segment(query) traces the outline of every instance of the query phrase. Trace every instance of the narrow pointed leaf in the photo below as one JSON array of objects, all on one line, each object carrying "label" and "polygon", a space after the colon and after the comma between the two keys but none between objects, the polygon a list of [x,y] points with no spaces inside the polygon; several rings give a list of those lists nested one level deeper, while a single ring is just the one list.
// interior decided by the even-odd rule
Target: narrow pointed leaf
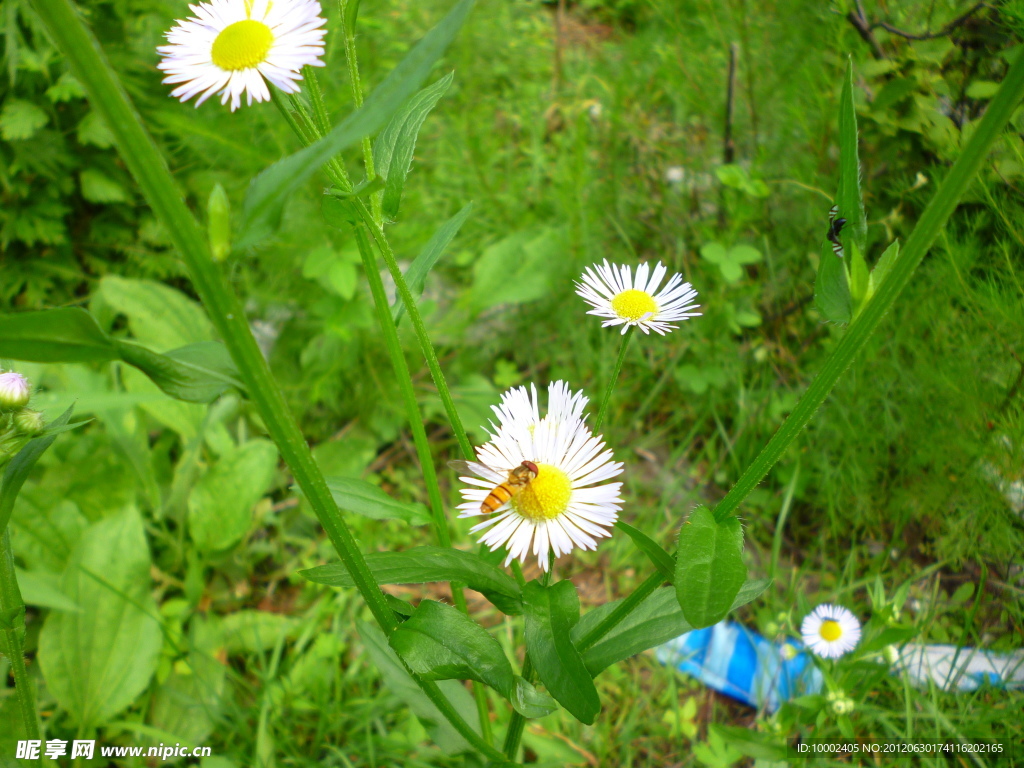
[{"label": "narrow pointed leaf", "polygon": [[461,0],[446,17],[425,36],[372,92],[359,110],[348,117],[321,140],[279,161],[262,172],[251,183],[243,208],[243,222],[236,246],[240,248],[254,245],[272,234],[279,225],[284,202],[325,163],[341,151],[355,144],[381,127],[422,84],[433,66],[454,38],[472,7],[474,0]]},{"label": "narrow pointed leaf", "polygon": [[666,581],[673,582],[675,577],[675,562],[673,557],[662,547],[645,534],[629,524],[619,521],[614,526],[628,535],[639,550],[649,557],[652,562],[664,576]]},{"label": "narrow pointed leaf", "polygon": [[140,345],[116,340],[116,347],[121,359],[145,373],[161,390],[170,396],[183,401],[198,403],[211,403],[232,386],[242,391],[243,386],[237,377],[237,370],[225,347],[217,342],[202,342],[177,349],[164,354],[154,352]]},{"label": "narrow pointed leaf", "polygon": [[743,534],[739,520],[732,516],[718,523],[709,509],[702,506],[695,509],[681,530],[677,555],[675,585],[678,601],[687,620],[696,628],[709,626],[721,620],[728,612],[746,577],[746,567],[742,559]]},{"label": "narrow pointed leaf", "polygon": [[[474,203],[470,202],[438,229],[405,273],[405,278],[413,297],[417,298],[422,294],[427,276],[446,249],[472,211]],[[406,308],[399,297],[392,308],[393,317],[397,325],[403,315]]]},{"label": "narrow pointed leaf", "polygon": [[853,71],[852,60],[848,60],[839,103],[839,127],[840,165],[839,184],[836,203],[839,209],[839,216],[848,220],[841,235],[855,241],[863,254],[866,248],[867,226],[860,186],[860,168],[858,146],[858,132],[856,114],[853,96]]},{"label": "narrow pointed leaf", "polygon": [[35,463],[52,444],[59,433],[55,430],[68,424],[73,410],[72,405],[47,427],[54,428],[46,435],[32,439],[17,453],[7,466],[0,482],[0,534],[5,530],[10,519],[16,498]]},{"label": "narrow pointed leaf", "polygon": [[392,220],[397,216],[406,179],[412,163],[416,143],[420,129],[427,116],[451,85],[454,73],[448,75],[414,95],[394,116],[381,133],[374,144],[374,156],[377,172],[386,179],[382,205],[383,213]]},{"label": "narrow pointed leaf", "polygon": [[844,261],[833,253],[831,244],[826,238],[821,245],[819,268],[814,289],[816,306],[829,321],[844,324],[852,320],[852,300]]},{"label": "narrow pointed leaf", "polygon": [[527,650],[542,682],[552,696],[572,715],[585,724],[592,724],[601,708],[598,694],[589,671],[570,637],[572,628],[579,621],[579,599],[574,585],[569,581],[561,581],[547,588],[534,581],[523,586],[523,599]]},{"label": "narrow pointed leaf", "polygon": [[432,522],[429,510],[422,503],[411,503],[398,501],[373,484],[359,479],[338,476],[325,478],[331,493],[339,508],[374,519],[396,519],[403,520],[413,525],[423,525]]}]

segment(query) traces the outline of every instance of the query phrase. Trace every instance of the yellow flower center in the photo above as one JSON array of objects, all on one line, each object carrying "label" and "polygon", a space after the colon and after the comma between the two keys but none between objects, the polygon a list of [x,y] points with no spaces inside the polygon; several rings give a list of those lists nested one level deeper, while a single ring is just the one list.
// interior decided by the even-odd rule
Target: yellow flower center
[{"label": "yellow flower center", "polygon": [[554,519],[565,513],[572,491],[570,479],[562,470],[548,464],[538,463],[538,475],[527,487],[514,497],[513,503],[518,513],[527,518],[537,521]]},{"label": "yellow flower center", "polygon": [[260,21],[250,19],[246,19],[229,25],[219,33],[213,44],[211,54],[213,63],[222,70],[233,71],[253,68],[264,61],[274,41],[273,33],[267,25]]},{"label": "yellow flower center", "polygon": [[834,642],[842,636],[842,630],[839,623],[833,620],[827,620],[822,623],[819,632],[819,634],[822,639],[828,642]]},{"label": "yellow flower center", "polygon": [[658,309],[657,305],[651,296],[646,292],[634,289],[630,289],[619,293],[612,300],[612,308],[621,319],[636,321],[647,315],[656,313]]}]

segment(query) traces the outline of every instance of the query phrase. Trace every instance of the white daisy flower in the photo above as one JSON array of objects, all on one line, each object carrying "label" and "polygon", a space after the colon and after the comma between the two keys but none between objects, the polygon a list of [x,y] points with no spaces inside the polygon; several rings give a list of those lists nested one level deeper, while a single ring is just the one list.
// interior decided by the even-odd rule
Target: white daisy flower
[{"label": "white daisy flower", "polygon": [[804,618],[801,627],[801,633],[806,644],[816,655],[827,658],[837,658],[853,650],[859,641],[861,634],[861,624],[854,615],[845,607],[825,604],[819,606]]},{"label": "white daisy flower", "polygon": [[320,16],[321,7],[317,0],[212,0],[207,2],[189,6],[194,16],[179,22],[166,35],[169,44],[156,49],[163,59],[157,66],[167,74],[163,82],[169,84],[182,83],[170,93],[184,102],[198,94],[197,107],[214,94],[220,95],[222,105],[230,100],[232,112],[240,106],[242,94],[246,95],[248,104],[270,100],[268,80],[286,93],[299,92],[300,71],[304,65],[323,66],[325,19]]},{"label": "white daisy flower", "polygon": [[698,292],[676,272],[659,292],[658,288],[667,272],[667,268],[659,262],[651,272],[647,263],[637,266],[635,278],[630,267],[623,265],[611,265],[606,259],[603,264],[586,268],[577,285],[577,293],[594,308],[587,313],[604,318],[603,327],[622,325],[623,335],[630,326],[637,326],[646,334],[652,330],[662,335],[677,328],[670,323],[698,316],[702,313],[692,311],[700,307],[693,302]]},{"label": "white daisy flower", "polygon": [[[477,475],[459,478],[470,487],[461,490],[465,503],[459,505],[460,517],[490,516],[470,530],[474,533],[487,529],[480,541],[494,550],[507,546],[506,567],[514,558],[524,562],[532,550],[543,570],[548,570],[549,549],[556,558],[577,548],[596,550],[597,539],[608,536],[621,508],[621,482],[604,482],[622,473],[623,463],[614,461],[601,436],[594,436],[580,417],[587,399],[580,392],[572,393],[563,381],[550,384],[549,411],[540,419],[535,388],[529,398],[524,387],[506,392],[499,415],[502,423],[491,435],[492,440],[477,450],[478,462],[457,464]],[[529,479],[523,486],[510,488],[512,469],[529,467]]]},{"label": "white daisy flower", "polygon": [[[529,393],[525,386],[511,388],[501,395],[501,404],[491,407],[498,418],[498,426],[515,423],[528,425],[531,429],[541,422],[538,398],[536,387],[531,383]],[[573,393],[566,382],[562,381],[550,382],[548,389],[548,410],[543,420],[558,423],[568,421],[584,421],[583,410],[589,400],[581,391]]]}]

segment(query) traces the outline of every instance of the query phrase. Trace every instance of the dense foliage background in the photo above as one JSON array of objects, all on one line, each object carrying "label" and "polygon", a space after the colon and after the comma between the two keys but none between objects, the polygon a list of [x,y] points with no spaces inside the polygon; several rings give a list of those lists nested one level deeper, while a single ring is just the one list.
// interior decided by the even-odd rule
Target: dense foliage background
[{"label": "dense foliage background", "polygon": [[[480,4],[437,74],[455,70],[455,84],[423,127],[393,244],[410,261],[442,221],[474,203],[460,234],[428,280],[423,307],[466,424],[477,438],[502,388],[563,377],[595,396],[613,362],[618,338],[585,316],[571,280],[596,260],[662,260],[698,287],[705,314],[668,337],[633,344],[605,433],[628,463],[624,519],[671,548],[680,520],[696,503],[717,501],[773,433],[844,329],[824,322],[813,304],[813,284],[836,173],[836,101],[848,54],[853,57],[872,262],[891,239],[905,237],[1020,48],[1024,5],[1012,1],[978,9],[945,0],[868,3],[864,36],[849,19],[856,4],[730,0],[589,0],[553,5],[519,0]],[[14,510],[14,549],[28,580],[30,655],[51,636],[71,638],[66,569],[122,546],[124,572],[110,574],[161,620],[137,635],[130,685],[97,706],[86,729],[106,743],[208,742],[217,758],[203,765],[442,765],[460,761],[425,743],[425,730],[378,677],[354,628],[364,610],[352,590],[329,591],[302,581],[296,571],[334,558],[248,404],[229,394],[209,408],[172,401],[127,366],[17,365],[39,388],[35,402],[53,414],[73,400],[94,422],[57,442]],[[1010,649],[1022,645],[1024,422],[1023,118],[1021,114],[893,312],[791,453],[742,507],[751,575],[775,576],[774,587],[740,616],[764,634],[787,633],[821,599],[839,600],[863,617],[888,611],[917,626],[919,640]],[[212,337],[180,263],[26,0],[2,0],[0,46],[0,312],[86,304],[113,330],[162,351]],[[321,225],[317,184],[292,199],[277,242],[231,261],[231,277],[326,474],[368,478],[402,501],[421,501],[424,494],[353,241]],[[296,145],[272,104],[229,113],[212,102],[197,110],[169,99],[154,64],[162,33],[187,12],[184,2],[119,0],[82,6],[197,210],[219,182],[237,205],[252,174]],[[745,758],[716,741],[711,724],[753,725],[755,713],[674,677],[648,654],[621,665],[600,679],[609,703],[597,726],[537,720],[526,731],[527,757],[539,764],[646,765],[724,764]],[[907,689],[898,678],[883,678],[854,694],[857,733],[985,734],[1021,708],[1020,695],[988,689],[967,695]],[[359,41],[365,79],[371,88],[448,5],[440,0],[363,2]],[[619,538],[560,562],[590,606],[617,597],[648,574],[630,541]],[[33,663],[49,739],[84,732],[61,702],[69,685],[43,651],[43,665]],[[438,466],[455,455],[438,400],[412,338],[406,340]],[[425,529],[362,518],[351,520],[366,551],[426,543]],[[325,85],[335,114],[349,111],[342,52],[329,35]],[[724,140],[730,47],[737,52],[730,149]],[[103,601],[104,591],[86,579],[76,586],[79,602]],[[66,650],[64,677],[88,674]],[[11,716],[11,698],[0,691],[0,719]]]}]

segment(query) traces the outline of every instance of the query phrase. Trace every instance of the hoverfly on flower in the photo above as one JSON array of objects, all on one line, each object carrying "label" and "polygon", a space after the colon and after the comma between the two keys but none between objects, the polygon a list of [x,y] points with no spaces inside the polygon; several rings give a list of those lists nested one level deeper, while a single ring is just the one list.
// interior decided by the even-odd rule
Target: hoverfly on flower
[{"label": "hoverfly on flower", "polygon": [[539,469],[534,462],[525,459],[519,466],[504,472],[500,472],[477,462],[458,460],[448,461],[449,468],[490,479],[499,479],[503,474],[508,476],[504,479],[499,481],[481,503],[480,508],[480,514],[489,514],[495,512],[525,489],[539,474]]}]

